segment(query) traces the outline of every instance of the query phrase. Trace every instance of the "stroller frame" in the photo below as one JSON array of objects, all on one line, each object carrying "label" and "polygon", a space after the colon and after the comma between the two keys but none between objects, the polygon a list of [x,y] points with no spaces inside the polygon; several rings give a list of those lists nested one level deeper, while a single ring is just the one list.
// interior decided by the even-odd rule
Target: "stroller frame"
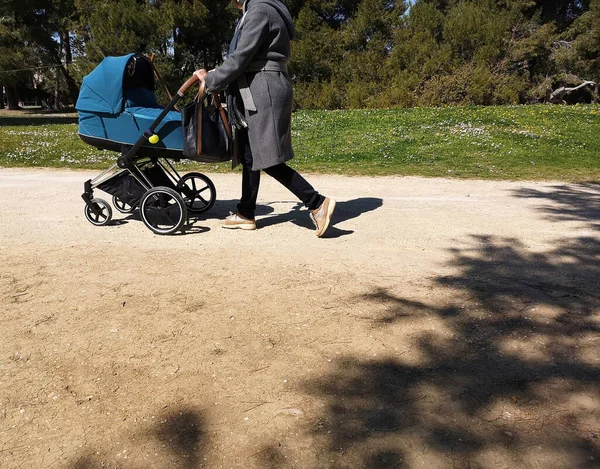
[{"label": "stroller frame", "polygon": [[[105,200],[94,197],[94,189],[105,190],[107,184],[120,178],[131,178],[127,182],[137,196],[133,195],[125,201],[113,194],[113,204],[120,213],[133,213],[137,207],[146,226],[155,233],[163,235],[170,234],[182,229],[187,220],[188,213],[197,214],[204,212],[211,208],[216,199],[216,188],[208,177],[200,173],[189,173],[181,176],[168,158],[178,161],[182,158],[178,152],[169,151],[162,155],[151,156],[139,155],[144,144],[154,136],[154,131],[164,118],[176,105],[190,87],[199,80],[193,75],[180,89],[151,125],[143,133],[131,148],[121,154],[116,163],[96,177],[85,182],[82,197],[85,203],[84,212],[87,220],[97,226],[107,225],[112,219],[112,208]],[[144,147],[152,151],[152,147]]]}]

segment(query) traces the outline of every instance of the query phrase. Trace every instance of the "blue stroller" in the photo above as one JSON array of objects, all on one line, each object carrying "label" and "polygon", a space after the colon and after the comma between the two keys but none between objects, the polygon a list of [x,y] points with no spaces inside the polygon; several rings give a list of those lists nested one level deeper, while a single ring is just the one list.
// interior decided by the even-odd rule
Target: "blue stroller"
[{"label": "blue stroller", "polygon": [[185,83],[167,106],[163,108],[158,104],[154,91],[154,65],[144,55],[130,54],[122,57],[107,57],[84,79],[76,106],[79,117],[78,135],[86,143],[99,149],[114,151],[120,153],[116,163],[94,179],[85,182],[82,197],[86,204],[84,210],[86,219],[95,226],[107,225],[112,220],[112,209],[107,201],[94,197],[94,190],[99,189],[111,195],[114,207],[121,213],[133,213],[137,208],[145,225],[156,234],[167,235],[182,229],[187,220],[188,213],[197,214],[207,211],[213,206],[216,198],[216,190],[213,183],[207,176],[200,173],[188,173],[182,176],[176,170],[171,161],[180,161],[183,157],[184,136],[182,129],[182,114],[173,110],[186,91],[199,80],[194,76]]}]

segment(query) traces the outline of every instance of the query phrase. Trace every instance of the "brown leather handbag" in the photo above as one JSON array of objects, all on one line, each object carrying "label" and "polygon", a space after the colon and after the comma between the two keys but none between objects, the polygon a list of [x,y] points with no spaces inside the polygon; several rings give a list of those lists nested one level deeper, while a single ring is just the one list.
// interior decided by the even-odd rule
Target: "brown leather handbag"
[{"label": "brown leather handbag", "polygon": [[218,94],[214,94],[209,97],[205,92],[205,83],[202,81],[198,95],[196,100],[182,109],[182,124],[184,141],[183,150],[183,156],[192,160],[209,163],[215,163],[228,161],[232,159],[233,151],[233,144],[232,131],[229,125],[227,112],[223,107]]}]

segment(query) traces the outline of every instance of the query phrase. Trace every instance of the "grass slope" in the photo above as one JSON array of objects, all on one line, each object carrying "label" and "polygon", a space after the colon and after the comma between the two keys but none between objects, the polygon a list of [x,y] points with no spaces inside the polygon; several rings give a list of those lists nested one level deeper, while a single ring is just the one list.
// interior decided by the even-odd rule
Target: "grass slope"
[{"label": "grass slope", "polygon": [[[301,171],[358,175],[410,175],[502,179],[600,180],[600,105],[568,106],[537,105],[533,106],[465,107],[460,108],[333,111],[300,111],[293,115],[293,139],[296,157],[292,165]],[[14,116],[0,115],[0,167],[36,166],[103,169],[115,161],[115,154],[98,150],[79,141],[75,118]],[[185,168],[199,168],[212,171],[228,171],[228,165],[203,165],[184,161]]]}]

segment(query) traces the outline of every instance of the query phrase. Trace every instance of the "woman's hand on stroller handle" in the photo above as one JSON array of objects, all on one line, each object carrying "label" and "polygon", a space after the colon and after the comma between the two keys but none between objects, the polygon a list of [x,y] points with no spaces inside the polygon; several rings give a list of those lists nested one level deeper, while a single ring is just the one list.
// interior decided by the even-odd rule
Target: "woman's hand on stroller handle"
[{"label": "woman's hand on stroller handle", "polygon": [[204,69],[199,69],[194,72],[194,74],[198,79],[200,81],[204,81],[205,78],[208,72]]},{"label": "woman's hand on stroller handle", "polygon": [[188,79],[178,91],[178,95],[181,97],[186,93],[191,86],[198,82],[202,85],[206,76],[208,72],[204,68],[199,70],[195,71],[193,75]]},{"label": "woman's hand on stroller handle", "polygon": [[[204,81],[204,76],[206,76],[206,70],[202,69],[195,72],[182,86],[178,91],[178,95],[181,97],[186,93],[191,86],[198,82],[202,85]],[[199,72],[204,72],[204,74],[200,76]]]}]

